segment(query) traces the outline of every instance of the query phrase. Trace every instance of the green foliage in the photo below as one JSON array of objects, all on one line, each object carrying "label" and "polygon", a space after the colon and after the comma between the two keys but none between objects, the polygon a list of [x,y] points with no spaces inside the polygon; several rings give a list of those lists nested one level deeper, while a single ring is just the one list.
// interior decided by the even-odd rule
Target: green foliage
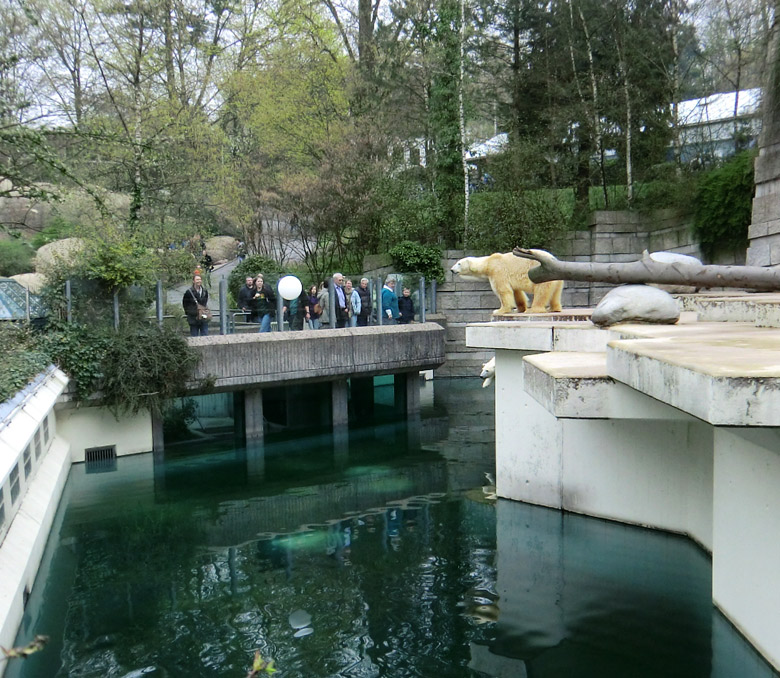
[{"label": "green foliage", "polygon": [[506,252],[517,246],[522,247],[545,247],[568,227],[569,217],[558,191],[549,191],[540,190],[523,192],[503,191],[492,191],[477,193],[472,196],[472,205],[470,219],[470,245],[479,251],[490,252]]},{"label": "green foliage", "polygon": [[0,276],[8,277],[19,274],[32,271],[32,262],[33,252],[29,245],[21,239],[13,238],[13,239],[0,241]]},{"label": "green foliage", "polygon": [[110,332],[102,328],[74,323],[61,323],[40,334],[37,343],[43,352],[68,375],[75,386],[77,400],[86,400],[98,390],[104,362],[105,355],[112,338]]},{"label": "green foliage", "polygon": [[77,400],[83,401],[98,396],[100,404],[108,407],[116,414],[135,413],[147,407],[162,413],[169,399],[182,394],[198,362],[198,356],[188,345],[185,339],[177,330],[139,324],[130,325],[117,332],[104,327],[55,322],[43,331],[31,332],[23,327],[3,328],[0,337],[4,346],[4,368],[0,374],[0,403],[10,397],[50,363],[56,364],[71,378]]},{"label": "green foliage", "polygon": [[282,268],[275,260],[259,255],[254,255],[248,257],[242,262],[237,265],[231,272],[228,278],[228,290],[236,295],[245,282],[247,276],[255,277],[259,274],[263,274],[265,283],[273,286],[283,272]]},{"label": "green foliage", "polygon": [[672,163],[665,163],[654,167],[646,173],[645,181],[638,183],[635,187],[635,198],[632,206],[636,209],[643,210],[650,210],[670,208],[674,209],[681,213],[689,213],[693,208],[694,198],[701,175],[687,167],[681,168]]},{"label": "green foliage", "polygon": [[753,160],[756,153],[748,151],[738,154],[720,167],[710,172],[701,179],[694,201],[694,231],[699,240],[704,254],[711,260],[718,252],[739,249],[743,250],[747,247],[748,235],[748,227],[751,222],[754,181]]},{"label": "green foliage", "polygon": [[147,326],[122,328],[109,342],[102,360],[101,401],[115,413],[126,412],[135,413],[147,407],[158,413],[163,411],[166,401],[185,392],[186,385],[198,363],[198,355],[191,349],[182,335],[176,331],[151,325]]},{"label": "green foliage", "polygon": [[35,349],[29,333],[24,326],[13,323],[1,323],[0,328],[0,341],[3,347],[3,366],[0,372],[0,402],[4,402],[28,384],[35,376],[43,371],[50,363],[49,357],[44,353]]},{"label": "green foliage", "polygon": [[440,283],[444,282],[444,272],[441,261],[443,255],[439,247],[424,245],[411,241],[404,241],[393,247],[389,251],[396,269],[400,272],[410,272],[419,273],[429,280],[435,280]]},{"label": "green foliage", "polygon": [[75,236],[77,231],[76,226],[57,214],[49,222],[40,232],[35,235],[31,241],[32,247],[37,250],[44,245],[54,241],[69,238]]},{"label": "green foliage", "polygon": [[152,274],[155,269],[153,257],[151,251],[136,239],[119,237],[111,241],[100,241],[93,244],[85,253],[82,270],[87,278],[100,281],[103,287],[112,292],[140,282],[151,282]]}]

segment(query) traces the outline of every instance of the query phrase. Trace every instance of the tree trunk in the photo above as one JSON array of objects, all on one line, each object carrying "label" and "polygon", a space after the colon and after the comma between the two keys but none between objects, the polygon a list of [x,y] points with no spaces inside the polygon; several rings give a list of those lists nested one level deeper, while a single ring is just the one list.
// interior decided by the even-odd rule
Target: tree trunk
[{"label": "tree trunk", "polygon": [[636,284],[649,283],[692,286],[697,288],[720,287],[730,287],[769,291],[780,291],[780,267],[723,266],[681,263],[663,263],[653,260],[646,251],[640,261],[626,263],[593,263],[561,261],[548,252],[541,250],[516,248],[512,251],[516,256],[537,261],[541,264],[529,271],[529,278],[535,283],[563,280],[620,284]]},{"label": "tree trunk", "polygon": [[460,0],[459,60],[458,99],[458,111],[460,142],[460,152],[464,183],[464,246],[469,247],[469,204],[470,200],[469,185],[469,170],[466,155],[467,150],[464,103],[464,96],[465,50],[465,0]]}]

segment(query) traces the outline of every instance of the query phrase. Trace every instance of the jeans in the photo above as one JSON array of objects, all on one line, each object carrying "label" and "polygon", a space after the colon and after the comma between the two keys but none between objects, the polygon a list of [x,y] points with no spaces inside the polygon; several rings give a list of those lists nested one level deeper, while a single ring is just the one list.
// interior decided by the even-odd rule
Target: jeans
[{"label": "jeans", "polygon": [[355,327],[357,326],[358,316],[354,315],[349,318],[349,321],[348,326],[351,327]]},{"label": "jeans", "polygon": [[311,328],[315,330],[320,328],[321,324],[321,322],[319,318],[315,318],[317,319],[311,319]]},{"label": "jeans", "polygon": [[194,322],[190,322],[190,337],[204,336],[208,336],[208,321],[201,321],[197,320]]},{"label": "jeans", "polygon": [[271,314],[265,314],[261,317],[259,333],[271,332],[271,320],[272,322]]}]

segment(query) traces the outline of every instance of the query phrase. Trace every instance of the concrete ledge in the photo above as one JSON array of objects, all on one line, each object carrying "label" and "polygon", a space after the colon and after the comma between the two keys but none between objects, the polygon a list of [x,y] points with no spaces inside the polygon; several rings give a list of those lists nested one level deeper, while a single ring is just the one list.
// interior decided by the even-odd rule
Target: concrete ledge
[{"label": "concrete ledge", "polygon": [[545,352],[556,350],[560,351],[601,352],[605,351],[609,336],[608,332],[597,327],[589,321],[567,323],[549,322],[519,322],[499,321],[474,325],[466,327],[466,342],[469,347]]},{"label": "concrete ledge", "polygon": [[607,351],[607,370],[609,375],[630,387],[714,425],[729,426],[780,426],[780,330],[770,329],[727,327],[713,331],[705,326],[694,332],[673,334],[653,339],[618,340],[609,343]]},{"label": "concrete ledge", "polygon": [[190,339],[190,344],[201,356],[201,363],[194,377],[199,380],[216,374],[215,389],[226,391],[248,386],[275,386],[305,381],[329,381],[340,377],[365,376],[404,371],[434,369],[445,363],[445,330],[437,323],[428,322],[409,325],[336,329],[315,331],[216,336]]},{"label": "concrete ledge", "polygon": [[[0,646],[12,647],[23,615],[24,591],[32,588],[71,464],[69,445],[57,437],[53,441],[26,493],[20,507],[11,524],[0,549]],[[6,666],[4,661],[0,666],[0,676]]]},{"label": "concrete ledge", "polygon": [[689,416],[667,405],[634,390],[616,381],[608,374],[606,354],[601,353],[558,352],[524,356],[524,383],[526,392],[558,419],[610,419],[617,420],[630,419],[682,421],[691,420]]},{"label": "concrete ledge", "polygon": [[606,355],[594,353],[550,353],[524,357],[524,378],[526,391],[549,412],[559,418],[591,419],[608,417],[608,391],[615,382],[606,375]]}]

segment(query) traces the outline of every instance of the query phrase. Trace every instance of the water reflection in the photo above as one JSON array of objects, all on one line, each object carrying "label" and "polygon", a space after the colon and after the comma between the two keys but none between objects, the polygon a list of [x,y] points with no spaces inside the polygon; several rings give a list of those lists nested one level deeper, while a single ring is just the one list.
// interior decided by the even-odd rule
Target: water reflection
[{"label": "water reflection", "polygon": [[713,610],[710,601],[710,563],[703,553],[684,539],[490,498],[481,486],[492,469],[492,408],[478,382],[440,382],[413,436],[403,424],[349,432],[345,441],[321,436],[240,450],[213,442],[175,452],[156,465],[151,455],[120,459],[117,474],[86,475],[83,466],[74,467],[49,545],[19,638],[20,645],[38,632],[53,637],[45,651],[9,668],[9,677],[245,676],[255,650],[274,661],[282,677],[547,677],[769,676],[774,674]]}]

